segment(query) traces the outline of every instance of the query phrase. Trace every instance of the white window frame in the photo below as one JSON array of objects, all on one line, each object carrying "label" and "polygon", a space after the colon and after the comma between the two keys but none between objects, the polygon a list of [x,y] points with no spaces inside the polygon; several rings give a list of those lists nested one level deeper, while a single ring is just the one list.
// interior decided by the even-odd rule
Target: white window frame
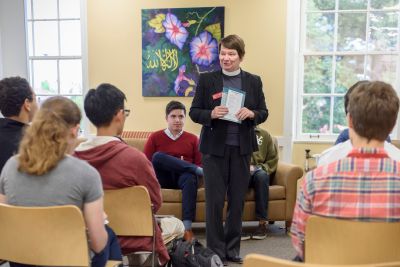
[{"label": "white window frame", "polygon": [[[294,142],[309,143],[331,143],[335,141],[338,135],[336,134],[305,134],[301,133],[302,121],[302,103],[303,65],[303,57],[306,53],[303,54],[302,47],[305,42],[302,33],[302,28],[305,24],[305,5],[301,5],[307,1],[291,0],[287,0],[286,58],[285,83],[285,95],[284,130],[285,140]],[[398,56],[397,63],[397,78],[394,86],[399,96],[400,94],[400,53],[395,52]],[[399,116],[394,130],[391,135],[391,139],[399,139],[400,135],[400,116]],[[291,154],[292,145],[287,146],[288,151],[284,154]],[[400,46],[400,30],[398,36],[398,46]],[[331,96],[336,94],[328,94]],[[331,109],[334,107],[331,104]]]},{"label": "white window frame", "polygon": [[[33,77],[31,77],[33,69],[30,60],[41,59],[45,60],[48,59],[56,60],[71,59],[80,59],[82,66],[82,97],[83,101],[88,89],[88,56],[87,33],[87,0],[80,0],[80,19],[79,19],[81,27],[81,56],[30,56],[29,53],[28,26],[28,21],[33,21],[28,19],[28,13],[27,2],[32,0],[24,0],[25,25],[26,29],[25,31],[26,39],[26,52],[27,58],[26,65],[27,63],[28,76],[32,86],[34,85]],[[86,137],[90,134],[89,122],[83,110],[81,110],[82,114],[82,119],[80,127],[82,132],[82,135]],[[59,64],[57,64],[57,74],[60,78]],[[51,19],[51,21],[64,21],[64,19],[55,19]],[[58,44],[60,44],[60,33],[58,33]],[[60,86],[60,81],[58,79],[58,90]],[[34,20],[37,21],[46,21],[46,19],[41,20]],[[74,96],[81,94],[72,94]],[[34,14],[31,14],[32,19]],[[58,22],[58,27],[60,25]],[[32,31],[32,35],[34,34]],[[59,48],[60,51],[60,45]]]}]

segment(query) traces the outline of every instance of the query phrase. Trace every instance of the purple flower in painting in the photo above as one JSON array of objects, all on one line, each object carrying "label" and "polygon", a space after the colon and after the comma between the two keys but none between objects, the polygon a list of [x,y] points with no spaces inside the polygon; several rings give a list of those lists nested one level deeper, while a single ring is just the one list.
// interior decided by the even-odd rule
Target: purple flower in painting
[{"label": "purple flower in painting", "polygon": [[218,57],[218,45],[216,39],[212,37],[212,36],[208,31],[204,31],[192,40],[190,44],[190,54],[193,62],[199,65],[208,66]]},{"label": "purple flower in painting", "polygon": [[174,89],[175,93],[179,96],[192,96],[194,93],[194,88],[196,85],[193,79],[190,78],[185,75],[186,69],[186,65],[181,65],[183,66],[179,67],[179,72],[176,79],[175,80],[174,85]]},{"label": "purple flower in painting", "polygon": [[188,36],[188,32],[187,31],[182,25],[182,24],[174,14],[168,13],[165,19],[162,23],[165,28],[166,33],[165,34],[166,38],[170,40],[171,43],[176,45],[181,50]]}]

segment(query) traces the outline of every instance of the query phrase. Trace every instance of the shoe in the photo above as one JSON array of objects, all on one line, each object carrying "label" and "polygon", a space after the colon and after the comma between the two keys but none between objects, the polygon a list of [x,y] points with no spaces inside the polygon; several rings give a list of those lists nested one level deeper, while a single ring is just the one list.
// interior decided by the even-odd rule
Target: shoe
[{"label": "shoe", "polygon": [[192,230],[185,230],[184,233],[183,239],[190,242],[192,241],[194,237],[194,232],[193,234]]},{"label": "shoe", "polygon": [[265,224],[259,224],[259,225],[255,231],[252,235],[252,239],[258,240],[262,240],[266,238],[267,234],[267,228]]},{"label": "shoe", "polygon": [[236,256],[232,257],[226,257],[226,259],[228,262],[232,262],[236,263],[241,264],[243,263],[243,259],[239,256]]},{"label": "shoe", "polygon": [[241,241],[251,240],[249,239],[251,239],[251,235],[249,233],[243,232],[242,231],[241,237]]}]

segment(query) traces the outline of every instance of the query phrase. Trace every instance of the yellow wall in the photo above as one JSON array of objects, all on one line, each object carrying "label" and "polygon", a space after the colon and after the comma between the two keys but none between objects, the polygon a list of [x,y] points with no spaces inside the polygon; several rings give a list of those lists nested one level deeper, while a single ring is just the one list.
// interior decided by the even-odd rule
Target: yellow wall
[{"label": "yellow wall", "polygon": [[[305,159],[305,149],[310,149],[310,155],[319,154],[324,150],[332,146],[334,144],[330,143],[327,143],[319,144],[307,142],[299,142],[301,143],[296,143],[293,145],[292,156],[292,163],[300,166],[304,167]],[[315,163],[312,159],[310,162],[310,167],[315,166]]]},{"label": "yellow wall", "polygon": [[[286,20],[286,1],[266,0],[253,0],[249,1],[237,0],[199,0],[195,1],[181,0],[170,1],[160,0],[88,0],[88,52],[89,86],[92,88],[103,82],[111,82],[126,93],[128,101],[128,106],[132,112],[125,125],[125,130],[155,130],[165,127],[164,112],[165,105],[173,98],[169,97],[157,98],[142,97],[141,80],[141,9],[154,8],[225,6],[225,35],[234,33],[240,35],[246,43],[246,54],[242,66],[245,70],[260,75],[264,84],[264,91],[271,116],[263,126],[275,135],[283,135],[284,76]],[[186,124],[186,130],[199,134],[200,126],[195,124],[188,118]],[[193,98],[178,98],[189,108]]]}]

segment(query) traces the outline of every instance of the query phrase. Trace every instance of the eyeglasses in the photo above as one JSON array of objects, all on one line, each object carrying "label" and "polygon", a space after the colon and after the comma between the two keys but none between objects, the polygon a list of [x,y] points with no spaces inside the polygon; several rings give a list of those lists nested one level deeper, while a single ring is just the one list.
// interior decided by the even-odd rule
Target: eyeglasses
[{"label": "eyeglasses", "polygon": [[127,117],[130,115],[130,109],[123,109],[123,112],[126,118]]}]

